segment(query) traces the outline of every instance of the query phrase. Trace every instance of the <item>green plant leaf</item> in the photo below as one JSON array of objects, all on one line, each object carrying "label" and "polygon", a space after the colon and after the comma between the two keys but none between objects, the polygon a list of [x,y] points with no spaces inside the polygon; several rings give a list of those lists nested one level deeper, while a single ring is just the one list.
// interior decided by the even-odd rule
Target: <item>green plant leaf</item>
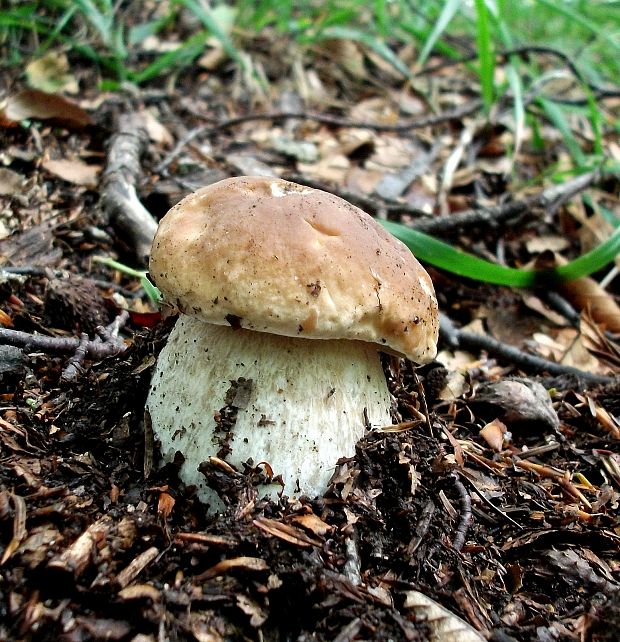
[{"label": "green plant leaf", "polygon": [[142,286],[147,296],[154,304],[158,305],[162,299],[161,293],[158,289],[148,278],[146,270],[137,270],[108,257],[97,256],[93,257],[93,261],[111,268],[135,278],[139,279]]},{"label": "green plant leaf", "polygon": [[620,252],[620,226],[616,229],[608,239],[592,250],[568,263],[551,270],[530,270],[514,268],[498,265],[457,249],[431,236],[392,221],[378,220],[387,230],[406,245],[418,259],[444,270],[470,279],[498,285],[516,287],[527,287],[571,280],[592,274],[603,268],[615,259]]},{"label": "green plant leaf", "polygon": [[246,63],[238,51],[235,47],[226,31],[226,26],[221,24],[222,14],[215,11],[215,9],[210,9],[204,6],[195,0],[178,0],[178,2],[194,13],[203,24],[221,44],[224,50],[242,69],[246,69]]},{"label": "green plant leaf", "polygon": [[540,96],[537,101],[542,107],[549,118],[562,135],[565,143],[573,160],[578,167],[587,167],[585,155],[576,139],[564,114],[560,106],[552,101]]},{"label": "green plant leaf", "polygon": [[447,0],[444,5],[440,15],[430,35],[424,44],[418,59],[418,65],[422,66],[426,61],[437,41],[446,29],[456,13],[461,8],[462,0]]},{"label": "green plant leaf", "polygon": [[478,52],[479,72],[483,101],[487,112],[489,111],[494,99],[495,94],[494,79],[494,73],[495,63],[489,23],[489,12],[485,0],[475,0],[477,24],[476,39]]}]

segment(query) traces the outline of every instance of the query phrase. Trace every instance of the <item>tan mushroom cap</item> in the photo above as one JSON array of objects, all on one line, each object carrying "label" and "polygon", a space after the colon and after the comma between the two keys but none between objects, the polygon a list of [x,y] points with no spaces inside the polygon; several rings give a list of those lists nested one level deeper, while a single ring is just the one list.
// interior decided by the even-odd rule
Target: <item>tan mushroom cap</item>
[{"label": "tan mushroom cap", "polygon": [[406,246],[392,236],[369,215],[333,194],[265,176],[229,178],[201,189],[183,199],[162,218],[151,249],[150,274],[166,300],[186,314],[196,315],[211,323],[288,336],[315,339],[348,339],[375,343],[422,363],[435,358],[438,329],[438,307],[431,279]]}]

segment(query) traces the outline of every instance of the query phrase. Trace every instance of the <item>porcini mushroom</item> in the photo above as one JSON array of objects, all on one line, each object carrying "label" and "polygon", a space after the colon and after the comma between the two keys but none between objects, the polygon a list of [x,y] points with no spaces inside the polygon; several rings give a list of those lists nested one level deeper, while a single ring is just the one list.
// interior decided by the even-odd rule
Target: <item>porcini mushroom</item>
[{"label": "porcini mushroom", "polygon": [[[170,461],[178,450],[184,455],[180,478],[198,487],[200,497],[219,509],[219,502],[197,467],[214,455],[239,468],[244,461],[268,462],[275,475],[281,475],[286,495],[323,495],[338,458],[353,455],[356,442],[364,435],[366,423],[376,427],[391,424],[391,400],[378,354],[383,349],[422,363],[435,357],[438,328],[437,302],[429,276],[405,246],[388,233],[366,213],[332,194],[281,180],[264,177],[239,177],[219,181],[186,197],[166,214],[159,224],[150,259],[150,274],[166,300],[182,313],[158,359],[147,403],[155,436],[161,444],[164,461]],[[282,486],[267,486],[261,494],[274,494]]]}]

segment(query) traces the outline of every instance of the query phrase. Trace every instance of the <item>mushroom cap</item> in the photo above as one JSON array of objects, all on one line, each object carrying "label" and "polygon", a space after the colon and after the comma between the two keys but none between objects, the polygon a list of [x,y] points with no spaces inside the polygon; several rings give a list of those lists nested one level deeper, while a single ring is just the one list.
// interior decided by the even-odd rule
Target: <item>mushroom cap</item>
[{"label": "mushroom cap", "polygon": [[196,191],[179,202],[162,218],[153,243],[149,272],[167,302],[210,323],[287,336],[314,339],[348,339],[375,343],[422,364],[435,358],[438,332],[438,307],[431,279],[409,250],[366,213],[335,195],[279,179],[249,176],[226,179]]}]

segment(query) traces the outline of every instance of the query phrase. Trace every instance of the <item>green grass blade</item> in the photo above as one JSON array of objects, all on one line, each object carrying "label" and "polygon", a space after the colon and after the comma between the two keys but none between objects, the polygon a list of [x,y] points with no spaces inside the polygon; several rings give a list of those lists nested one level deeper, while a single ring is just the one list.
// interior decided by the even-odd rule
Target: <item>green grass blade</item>
[{"label": "green grass blade", "polygon": [[479,75],[482,91],[483,102],[488,113],[492,105],[495,96],[494,77],[494,73],[495,63],[489,23],[489,12],[485,0],[475,0],[477,25],[476,38],[478,52],[479,70]]},{"label": "green grass blade", "polygon": [[462,0],[447,0],[444,5],[439,17],[431,33],[427,39],[418,58],[418,65],[422,66],[426,61],[437,41],[444,32],[456,13],[461,8]]},{"label": "green grass blade", "polygon": [[578,167],[582,168],[587,166],[585,155],[582,150],[571,129],[560,106],[552,101],[542,97],[538,97],[537,101],[542,107],[548,117],[555,126],[561,133],[567,148],[571,156]]},{"label": "green grass blade", "polygon": [[157,77],[167,70],[173,68],[181,68],[189,64],[203,52],[205,43],[212,34],[205,30],[194,35],[178,48],[163,54],[142,70],[131,75],[131,79],[134,83],[139,84]]},{"label": "green grass blade", "polygon": [[535,283],[536,275],[535,271],[521,270],[495,264],[457,249],[444,242],[426,234],[410,228],[398,223],[386,220],[378,221],[392,234],[406,245],[418,259],[429,264],[457,275],[480,281],[499,285],[519,287],[529,287]]},{"label": "green grass blade", "polygon": [[234,60],[241,68],[245,69],[246,64],[242,57],[236,48],[228,35],[221,27],[214,14],[214,10],[207,8],[195,0],[178,0],[178,2],[194,13],[203,24],[221,44],[224,50],[232,60]]},{"label": "green grass blade", "polygon": [[387,230],[406,245],[419,260],[462,277],[497,285],[521,288],[547,284],[559,281],[566,281],[590,275],[600,270],[613,261],[620,252],[620,226],[615,230],[609,238],[591,251],[564,265],[551,270],[531,270],[512,268],[495,264],[455,248],[435,238],[395,222],[384,220],[378,220]]},{"label": "green grass blade", "polygon": [[140,280],[141,285],[149,299],[156,304],[160,303],[162,299],[161,293],[156,286],[152,284],[148,278],[146,270],[137,270],[108,257],[98,256],[94,256],[92,261],[101,264],[132,277]]},{"label": "green grass blade", "polygon": [[[571,8],[571,2],[559,0],[535,0],[537,4],[543,5],[551,11],[558,13],[564,16],[597,36],[606,42],[608,46],[612,48],[618,53],[620,53],[620,46],[616,38],[617,34],[617,29],[615,34],[608,33],[599,26]],[[611,3],[607,3],[611,8]]]},{"label": "green grass blade", "polygon": [[598,271],[610,263],[613,262],[620,252],[620,227],[617,227],[608,239],[583,255],[565,265],[557,267],[554,271],[559,278],[566,281],[590,275]]}]

